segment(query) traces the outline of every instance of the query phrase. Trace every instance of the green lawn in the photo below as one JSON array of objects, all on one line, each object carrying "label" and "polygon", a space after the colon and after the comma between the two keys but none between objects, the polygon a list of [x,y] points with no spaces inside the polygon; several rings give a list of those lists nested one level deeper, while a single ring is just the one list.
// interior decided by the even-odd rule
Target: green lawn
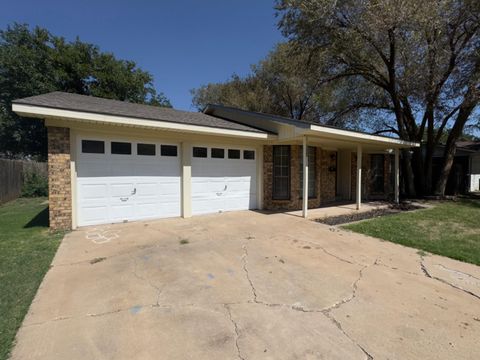
[{"label": "green lawn", "polygon": [[480,200],[462,200],[457,202],[445,202],[439,203],[434,208],[382,217],[344,226],[347,229],[400,244],[471,263],[480,265]]},{"label": "green lawn", "polygon": [[63,234],[59,233],[51,234],[48,230],[48,211],[45,198],[35,198],[31,199],[19,199],[0,206],[0,360],[6,360],[16,333],[41,282],[49,266],[58,247]]}]

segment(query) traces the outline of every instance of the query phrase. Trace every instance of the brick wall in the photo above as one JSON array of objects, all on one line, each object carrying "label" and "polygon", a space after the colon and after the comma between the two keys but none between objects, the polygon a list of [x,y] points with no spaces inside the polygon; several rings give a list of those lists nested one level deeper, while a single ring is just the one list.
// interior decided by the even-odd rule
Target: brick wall
[{"label": "brick wall", "polygon": [[[291,145],[290,150],[291,159],[290,168],[290,200],[272,200],[273,171],[273,146],[269,145],[264,145],[264,161],[263,165],[264,169],[264,208],[270,210],[298,210],[302,209],[302,189],[300,171],[300,160],[302,147],[298,145]],[[321,174],[323,173],[322,164],[323,153],[321,149],[317,147],[316,152],[315,177],[315,197],[308,200],[308,204],[309,208],[314,208],[320,206],[322,197],[326,194],[321,186]],[[333,196],[335,196],[335,185],[333,185]]]},{"label": "brick wall", "polygon": [[[394,185],[392,182],[392,170],[394,172],[392,156],[388,155],[384,155],[384,193],[373,193],[371,177],[371,159],[370,154],[363,154],[362,159],[362,199],[368,200],[385,199],[392,196]],[[356,197],[357,157],[356,153],[352,153],[351,176],[351,186],[352,200],[356,200]]]},{"label": "brick wall", "polygon": [[71,186],[70,163],[70,133],[68,128],[56,127],[48,127],[48,164],[49,186],[49,217],[51,230],[66,230],[71,229],[72,221],[72,205]]},{"label": "brick wall", "polygon": [[334,202],[336,197],[336,161],[337,153],[333,151],[329,151],[321,150],[320,173],[320,196],[322,205]]}]

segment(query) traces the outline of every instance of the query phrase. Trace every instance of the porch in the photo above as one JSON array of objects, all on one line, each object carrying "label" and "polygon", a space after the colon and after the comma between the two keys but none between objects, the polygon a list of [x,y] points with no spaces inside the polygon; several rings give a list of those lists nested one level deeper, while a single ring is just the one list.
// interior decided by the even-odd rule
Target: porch
[{"label": "porch", "polygon": [[310,130],[309,134],[293,135],[287,140],[264,146],[264,164],[263,168],[264,194],[263,209],[290,211],[291,214],[298,215],[300,209],[303,218],[339,215],[352,211],[367,211],[377,208],[380,204],[374,200],[389,200],[399,203],[399,171],[400,149],[411,145],[403,146],[398,144],[398,140],[383,137],[361,134],[354,136],[343,134],[341,130],[322,127],[320,131],[335,131],[335,134],[325,134],[319,135],[317,130]]},{"label": "porch", "polygon": [[[307,218],[310,219],[318,219],[353,214],[351,213],[365,212],[369,212],[369,211],[387,208],[391,204],[386,201],[369,201],[363,202],[359,210],[355,202],[344,202],[340,201],[334,203],[330,205],[321,206],[313,209],[308,209]],[[298,217],[303,217],[303,210],[288,211],[286,214]]]}]

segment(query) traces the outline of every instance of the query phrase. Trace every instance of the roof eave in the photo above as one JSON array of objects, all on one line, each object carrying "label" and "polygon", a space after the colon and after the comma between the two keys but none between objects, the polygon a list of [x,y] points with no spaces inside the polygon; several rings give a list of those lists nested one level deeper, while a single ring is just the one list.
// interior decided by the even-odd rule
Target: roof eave
[{"label": "roof eave", "polygon": [[272,139],[276,137],[275,135],[259,132],[247,131],[197,125],[147,119],[126,117],[126,116],[109,115],[83,111],[59,109],[50,107],[31,105],[13,102],[12,105],[12,110],[19,115],[27,117],[46,119],[44,118],[60,119],[68,121],[78,121],[143,128],[148,128],[169,131],[176,131],[196,133],[211,135],[225,136],[258,139]]},{"label": "roof eave", "polygon": [[406,148],[419,147],[421,143],[406,141],[399,139],[385,137],[362,133],[353,132],[348,130],[338,129],[330,127],[326,127],[314,125],[310,125],[310,127],[303,133],[306,134],[321,136],[328,136],[339,140],[354,141],[361,143],[365,143],[389,146],[393,148]]}]

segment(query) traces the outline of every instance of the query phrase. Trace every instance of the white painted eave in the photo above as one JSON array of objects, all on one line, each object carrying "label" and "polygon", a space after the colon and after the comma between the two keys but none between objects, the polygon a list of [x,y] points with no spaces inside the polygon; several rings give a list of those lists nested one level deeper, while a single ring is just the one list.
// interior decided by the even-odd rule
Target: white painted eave
[{"label": "white painted eave", "polygon": [[48,118],[57,119],[64,121],[97,123],[140,128],[146,128],[159,130],[183,132],[222,136],[236,137],[268,140],[277,138],[277,136],[271,134],[220,128],[196,125],[184,124],[171,122],[110,115],[70,110],[58,109],[47,107],[12,103],[12,110],[19,115],[26,117],[30,117],[44,119]]},{"label": "white painted eave", "polygon": [[310,125],[309,129],[301,130],[302,134],[329,138],[341,141],[349,141],[358,143],[362,143],[374,145],[384,145],[397,148],[406,148],[419,147],[421,143],[406,141],[399,139],[391,138],[363,133],[340,129],[322,126]]}]

